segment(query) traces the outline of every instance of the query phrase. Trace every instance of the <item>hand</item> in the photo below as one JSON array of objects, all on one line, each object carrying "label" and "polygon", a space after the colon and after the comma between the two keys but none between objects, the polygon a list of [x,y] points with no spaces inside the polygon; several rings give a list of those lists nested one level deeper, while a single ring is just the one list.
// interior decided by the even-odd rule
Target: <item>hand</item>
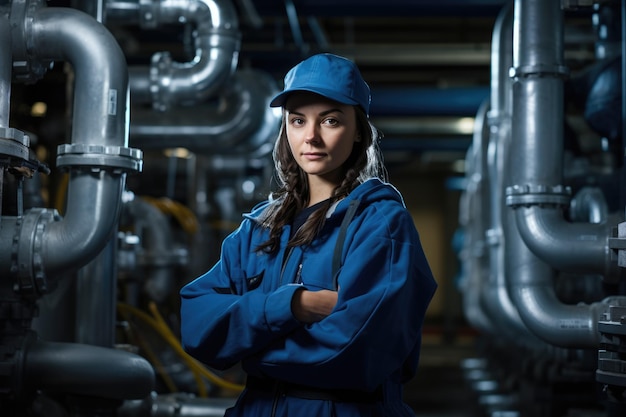
[{"label": "hand", "polygon": [[311,291],[303,289],[299,289],[293,296],[291,304],[291,308],[294,315],[298,320],[304,323],[312,323],[320,321],[331,313],[337,302],[338,292],[329,290]]}]

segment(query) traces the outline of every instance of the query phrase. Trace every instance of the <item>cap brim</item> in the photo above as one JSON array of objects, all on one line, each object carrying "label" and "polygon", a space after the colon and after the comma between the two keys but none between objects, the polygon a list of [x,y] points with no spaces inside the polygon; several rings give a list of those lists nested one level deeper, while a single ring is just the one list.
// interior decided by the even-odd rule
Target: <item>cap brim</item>
[{"label": "cap brim", "polygon": [[270,107],[283,107],[285,104],[289,95],[292,93],[300,91],[303,92],[309,92],[314,93],[326,98],[345,104],[354,105],[358,105],[358,102],[348,97],[338,94],[334,91],[326,90],[322,88],[310,88],[302,87],[300,88],[286,90],[280,93],[273,98],[270,102]]}]

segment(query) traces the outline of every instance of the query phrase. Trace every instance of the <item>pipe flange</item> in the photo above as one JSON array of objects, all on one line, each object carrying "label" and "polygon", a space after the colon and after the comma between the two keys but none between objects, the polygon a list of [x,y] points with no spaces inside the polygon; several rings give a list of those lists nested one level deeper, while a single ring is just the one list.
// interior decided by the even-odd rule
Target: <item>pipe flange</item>
[{"label": "pipe flange", "polygon": [[536,206],[568,206],[571,199],[571,188],[566,186],[559,185],[555,186],[535,185],[515,185],[506,188],[506,205],[513,208]]},{"label": "pipe flange", "polygon": [[30,1],[11,2],[11,7],[10,20],[12,29],[13,51],[12,76],[15,81],[21,82],[27,84],[31,84],[36,82],[44,77],[46,73],[54,67],[54,60],[40,58],[36,55],[32,33],[33,33],[32,27],[34,22],[34,15],[42,8],[47,6],[45,0],[32,0]]},{"label": "pipe flange", "polygon": [[0,127],[0,155],[7,156],[13,158],[17,158],[28,161],[29,159],[29,146],[30,142],[29,137],[22,132],[16,129],[5,127]]},{"label": "pipe flange", "polygon": [[14,290],[23,295],[37,295],[44,294],[50,291],[46,278],[43,263],[42,248],[43,236],[47,225],[60,219],[59,213],[54,210],[39,208],[33,208],[26,213],[19,224],[14,239],[16,243],[12,249],[16,252],[12,258],[15,263],[10,270],[17,273],[17,280]]},{"label": "pipe flange", "polygon": [[533,65],[526,65],[515,67],[511,67],[509,70],[509,78],[523,78],[531,76],[555,76],[561,78],[567,78],[570,72],[568,66],[558,65],[535,64]]},{"label": "pipe flange", "polygon": [[126,147],[83,144],[64,144],[57,147],[57,167],[63,167],[80,166],[95,169],[111,169],[115,172],[141,172],[142,168],[142,151],[138,149]]}]

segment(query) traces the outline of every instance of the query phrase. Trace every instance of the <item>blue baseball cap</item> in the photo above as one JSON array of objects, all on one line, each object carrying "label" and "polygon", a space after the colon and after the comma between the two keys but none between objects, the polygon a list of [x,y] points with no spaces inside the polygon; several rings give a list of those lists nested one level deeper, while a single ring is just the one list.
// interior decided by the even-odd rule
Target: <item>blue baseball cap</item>
[{"label": "blue baseball cap", "polygon": [[357,65],[348,59],[334,54],[324,53],[311,56],[293,67],[286,75],[284,79],[284,90],[273,98],[270,103],[270,107],[283,107],[290,93],[298,91],[309,91],[344,104],[360,105],[368,116],[371,97],[369,87],[362,77]]}]

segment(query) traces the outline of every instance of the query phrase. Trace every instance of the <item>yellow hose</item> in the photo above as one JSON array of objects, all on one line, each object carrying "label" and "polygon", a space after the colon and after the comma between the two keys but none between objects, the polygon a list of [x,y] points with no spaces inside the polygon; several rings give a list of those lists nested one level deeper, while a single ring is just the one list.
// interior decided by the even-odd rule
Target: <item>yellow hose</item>
[{"label": "yellow hose", "polygon": [[210,371],[208,368],[185,352],[180,343],[158,311],[154,302],[151,302],[149,306],[154,318],[137,308],[123,303],[118,303],[118,307],[121,311],[130,313],[136,316],[156,330],[159,334],[183,360],[194,374],[198,374],[206,378],[218,386],[222,388],[240,392],[244,389],[243,385],[233,383],[222,378]]},{"label": "yellow hose", "polygon": [[[164,336],[161,327],[157,321],[149,315],[142,311],[132,306],[122,303],[118,303],[118,310],[124,315],[133,315],[137,317],[154,329],[154,330],[170,344],[169,340]],[[199,397],[207,397],[207,393],[206,388],[201,378],[200,374],[197,370],[191,369],[193,375],[197,385]]]},{"label": "yellow hose", "polygon": [[199,228],[199,223],[195,214],[187,207],[177,202],[166,197],[155,198],[148,196],[142,196],[141,198],[155,206],[164,213],[171,215],[176,219],[183,229],[185,231],[190,234],[193,234],[197,232]]}]

